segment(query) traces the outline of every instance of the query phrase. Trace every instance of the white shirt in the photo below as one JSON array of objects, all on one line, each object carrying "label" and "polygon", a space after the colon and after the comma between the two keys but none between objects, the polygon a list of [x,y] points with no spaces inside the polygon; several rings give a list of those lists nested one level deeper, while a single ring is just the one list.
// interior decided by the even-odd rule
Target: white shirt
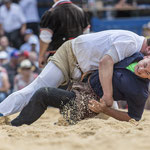
[{"label": "white shirt", "polygon": [[80,67],[83,72],[88,72],[86,71],[98,69],[99,63],[99,62],[105,54],[106,55],[110,55],[115,63],[116,63],[122,60],[127,57],[128,57],[141,50],[143,42],[144,42],[144,37],[142,36],[140,36],[132,32],[123,30],[106,30],[108,31],[104,31],[90,34],[82,35],[72,40],[72,44],[73,52],[76,57],[77,60]]},{"label": "white shirt", "polygon": [[20,3],[19,3],[23,11],[26,18],[27,23],[35,22],[39,22],[39,16],[37,6],[37,0],[21,0]]},{"label": "white shirt", "polygon": [[24,15],[19,5],[17,4],[12,3],[10,7],[10,10],[7,9],[5,5],[2,5],[0,8],[0,24],[2,24],[4,31],[8,32],[8,33],[13,31],[14,30],[21,28],[22,24],[26,23],[26,20]]}]

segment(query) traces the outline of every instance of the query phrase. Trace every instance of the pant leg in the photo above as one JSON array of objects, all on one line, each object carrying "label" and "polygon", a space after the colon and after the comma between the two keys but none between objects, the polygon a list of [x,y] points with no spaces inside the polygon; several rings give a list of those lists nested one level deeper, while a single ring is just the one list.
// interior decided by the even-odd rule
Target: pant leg
[{"label": "pant leg", "polygon": [[44,87],[46,88],[41,88],[37,91],[35,93],[31,98],[31,99],[27,106],[25,106],[18,117],[11,122],[12,125],[15,126],[20,126],[24,124],[28,124],[29,125],[31,124],[39,118],[44,113],[48,106],[52,106],[58,108],[60,108],[71,100],[75,100],[75,93],[60,89],[56,88]]},{"label": "pant leg", "polygon": [[16,29],[18,30],[15,30],[9,33],[6,33],[6,34],[8,37],[12,46],[18,49],[19,49],[23,42],[23,38],[20,33],[20,29]]},{"label": "pant leg", "polygon": [[0,102],[0,113],[4,115],[5,116],[13,114],[20,111],[29,103],[30,99],[32,96],[39,88],[44,87],[58,87],[63,81],[64,83],[64,77],[62,72],[54,63],[50,62],[45,66],[45,67],[38,77],[30,84],[21,90],[18,91],[13,93],[6,98],[1,104]]}]

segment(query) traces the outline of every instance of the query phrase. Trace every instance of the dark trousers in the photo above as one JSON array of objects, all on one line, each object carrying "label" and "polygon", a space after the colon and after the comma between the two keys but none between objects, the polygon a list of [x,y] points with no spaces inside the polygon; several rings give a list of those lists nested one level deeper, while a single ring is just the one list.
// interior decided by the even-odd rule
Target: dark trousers
[{"label": "dark trousers", "polygon": [[31,98],[31,99],[28,105],[25,107],[24,108],[16,119],[15,119],[10,123],[14,126],[20,126],[24,124],[30,125],[31,124],[34,122],[44,113],[48,106],[50,106],[61,109],[64,105],[70,101],[76,100],[75,99],[76,96],[74,92],[72,92],[56,88],[47,87],[45,88],[41,88],[37,91],[35,93]]},{"label": "dark trousers", "polygon": [[19,49],[23,42],[23,38],[20,33],[20,29],[16,29],[18,30],[15,30],[9,33],[6,32],[6,36],[7,36],[10,42],[10,44],[11,46],[16,48]]},{"label": "dark trousers", "polygon": [[31,22],[33,23],[27,23],[27,29],[32,29],[34,34],[37,34],[35,35],[39,36],[39,32],[40,28],[39,30],[40,26],[39,28],[39,23]]}]

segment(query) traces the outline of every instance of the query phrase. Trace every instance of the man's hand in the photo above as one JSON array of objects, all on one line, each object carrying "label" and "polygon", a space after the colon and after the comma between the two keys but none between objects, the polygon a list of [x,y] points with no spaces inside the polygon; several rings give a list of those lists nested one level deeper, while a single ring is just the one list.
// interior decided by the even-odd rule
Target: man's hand
[{"label": "man's hand", "polygon": [[39,56],[39,61],[38,59],[39,65],[40,68],[44,68],[45,64],[46,64],[46,60],[44,56]]},{"label": "man's hand", "polygon": [[100,99],[100,102],[98,102],[95,100],[90,100],[88,106],[90,110],[96,113],[100,113],[101,112],[118,120],[123,121],[128,121],[132,118],[127,114],[129,113],[125,112],[113,109],[114,108],[107,107],[107,106],[104,100]]},{"label": "man's hand", "polygon": [[104,112],[105,108],[107,107],[105,101],[101,99],[100,102],[99,102],[95,100],[90,100],[88,106],[90,110],[96,113]]}]

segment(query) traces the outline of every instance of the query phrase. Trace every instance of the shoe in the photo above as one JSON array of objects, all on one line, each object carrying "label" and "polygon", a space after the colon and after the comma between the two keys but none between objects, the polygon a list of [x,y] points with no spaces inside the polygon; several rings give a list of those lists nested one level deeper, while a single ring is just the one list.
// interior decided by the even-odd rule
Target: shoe
[{"label": "shoe", "polygon": [[16,118],[10,122],[12,126],[17,126],[15,127],[22,126],[23,125],[22,120],[18,117]]}]

